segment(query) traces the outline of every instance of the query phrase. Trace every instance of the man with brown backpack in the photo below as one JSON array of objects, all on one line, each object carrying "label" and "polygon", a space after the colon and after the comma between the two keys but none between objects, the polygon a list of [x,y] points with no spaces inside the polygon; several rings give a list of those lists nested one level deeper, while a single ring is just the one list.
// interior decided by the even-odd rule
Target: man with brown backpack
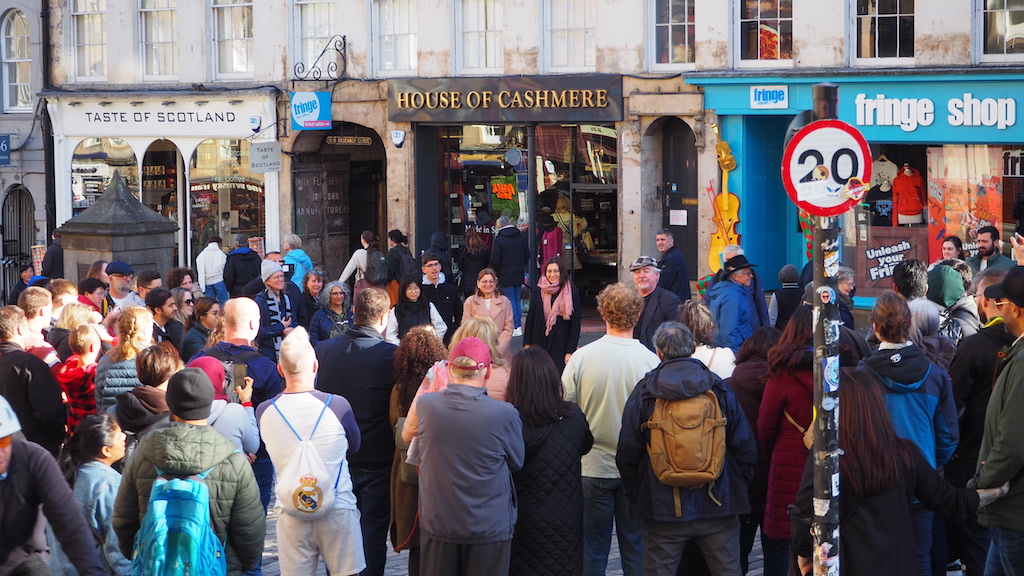
[{"label": "man with brown backpack", "polygon": [[740,574],[738,546],[740,529],[739,516],[750,511],[747,489],[756,459],[756,443],[751,429],[734,394],[698,360],[690,358],[695,346],[692,334],[685,325],[675,322],[664,322],[654,334],[654,345],[661,364],[641,380],[626,402],[616,454],[616,462],[629,502],[631,515],[640,522],[644,553],[644,575],[667,576],[676,575],[687,541],[694,540],[701,549],[711,572],[714,576]]}]

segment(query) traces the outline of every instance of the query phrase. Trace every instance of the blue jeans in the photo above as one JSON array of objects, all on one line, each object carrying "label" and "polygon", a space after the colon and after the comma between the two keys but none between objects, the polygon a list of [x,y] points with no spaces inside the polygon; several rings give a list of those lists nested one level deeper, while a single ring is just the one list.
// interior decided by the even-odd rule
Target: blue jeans
[{"label": "blue jeans", "polygon": [[204,293],[205,295],[216,299],[221,306],[230,298],[224,282],[219,282],[212,284],[208,284],[205,289]]},{"label": "blue jeans", "polygon": [[914,509],[912,512],[912,521],[914,530],[915,546],[917,557],[918,557],[921,574],[927,576],[932,574],[931,561],[932,536],[934,517],[934,512],[926,509]]},{"label": "blue jeans", "polygon": [[584,550],[584,576],[605,576],[611,542],[612,529],[614,524],[617,537],[624,576],[641,576],[643,572],[643,550],[640,526],[629,518],[628,503],[621,480],[617,478],[593,478],[584,476],[582,480],[584,497],[584,526],[583,530]]},{"label": "blue jeans", "polygon": [[983,576],[1017,576],[1024,575],[1024,532],[1000,527],[990,527],[991,540]]},{"label": "blue jeans", "polygon": [[522,313],[520,293],[521,291],[521,284],[513,287],[503,287],[503,293],[511,302],[514,324],[514,328],[519,329],[521,326],[521,317]]},{"label": "blue jeans", "polygon": [[390,520],[390,485],[391,467],[373,470],[350,468],[353,488],[360,514],[360,522],[366,567],[361,574],[365,576],[383,576],[386,560],[388,531]]},{"label": "blue jeans", "polygon": [[270,502],[273,494],[276,477],[273,465],[268,455],[257,453],[257,459],[251,464],[260,492],[260,497],[262,505],[266,514]]}]

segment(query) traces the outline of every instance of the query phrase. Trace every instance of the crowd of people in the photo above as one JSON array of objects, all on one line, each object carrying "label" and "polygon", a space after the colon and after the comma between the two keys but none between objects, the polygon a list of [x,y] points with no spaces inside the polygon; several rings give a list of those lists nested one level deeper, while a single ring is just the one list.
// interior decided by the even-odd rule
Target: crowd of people
[{"label": "crowd of people", "polygon": [[[759,531],[767,576],[806,573],[812,555],[814,388],[812,284],[790,264],[778,271],[781,288],[766,298],[759,276],[738,245],[724,249],[721,269],[701,295],[692,294],[684,262],[668,229],[655,236],[661,259],[639,256],[628,265],[633,282],[608,284],[596,299],[605,334],[580,347],[582,303],[572,280],[574,262],[557,253],[545,258],[524,316],[519,296],[531,258],[522,230],[504,216],[492,238],[468,232],[466,247],[453,258],[443,237],[415,258],[400,230],[391,230],[385,255],[369,231],[336,281],[315,266],[294,234],[284,237],[284,251],[258,255],[241,235],[227,254],[215,237],[199,256],[196,270],[138,271],[124,261],[97,262],[77,285],[63,278],[26,278],[14,304],[0,308],[0,574],[129,574],[146,562],[167,491],[198,485],[199,524],[215,551],[199,558],[208,573],[260,574],[268,507],[276,506],[278,551],[282,574],[312,574],[321,560],[332,574],[383,574],[388,548],[408,555],[408,574],[605,574],[614,532],[625,575],[744,574]],[[979,257],[967,258],[954,238],[935,264],[906,259],[894,268],[892,289],[876,299],[868,326],[854,326],[854,273],[841,266],[832,283],[840,310],[840,493],[843,573],[941,574],[956,559],[967,575],[1012,573],[1019,568],[1023,488],[1013,482],[1024,468],[1024,451],[1016,436],[1024,311],[1024,269],[1000,254],[998,230],[981,229]]]}]

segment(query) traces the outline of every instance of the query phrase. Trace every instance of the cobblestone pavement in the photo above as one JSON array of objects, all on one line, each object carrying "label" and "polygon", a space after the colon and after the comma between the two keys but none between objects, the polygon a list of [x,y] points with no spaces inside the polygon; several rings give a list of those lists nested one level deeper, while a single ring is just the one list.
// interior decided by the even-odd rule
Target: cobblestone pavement
[{"label": "cobblestone pavement", "polygon": [[[276,528],[276,514],[272,509],[267,519],[267,536],[263,559],[263,576],[281,576],[278,558]],[[579,346],[585,345],[603,336],[604,326],[595,310],[588,310],[589,314],[584,315],[584,325]],[[384,576],[407,576],[408,555],[392,552],[389,547]],[[750,557],[749,576],[763,576],[763,560],[759,541],[755,538],[755,544]],[[608,575],[619,576],[623,574],[616,540],[613,536],[607,573]],[[522,337],[515,337],[512,342],[512,351],[516,352],[521,349]],[[326,576],[326,571],[321,561],[317,576]]]},{"label": "cobblestone pavement", "polygon": [[[276,514],[272,509],[267,518],[267,536],[263,559],[263,576],[281,576],[278,560],[276,526]],[[396,553],[389,550],[385,571],[385,576],[407,576],[408,555]],[[750,567],[747,576],[763,576],[763,560],[759,541],[755,538],[755,544],[750,556]],[[616,539],[613,537],[609,560],[609,565],[606,574],[610,575],[621,576],[622,572]],[[326,571],[322,562],[321,562],[316,576],[326,576]],[[287,576],[298,576],[296,575],[283,575]]]}]

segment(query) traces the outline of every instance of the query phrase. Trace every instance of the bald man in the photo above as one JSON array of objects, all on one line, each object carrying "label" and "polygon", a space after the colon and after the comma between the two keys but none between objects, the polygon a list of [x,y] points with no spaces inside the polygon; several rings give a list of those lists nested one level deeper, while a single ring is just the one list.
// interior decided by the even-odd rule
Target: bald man
[{"label": "bald man", "polygon": [[[281,380],[275,364],[268,358],[257,351],[251,344],[255,339],[260,327],[260,308],[252,299],[241,297],[228,300],[223,308],[224,337],[220,342],[197,353],[193,359],[204,356],[211,356],[225,364],[225,373],[233,373],[234,364],[245,364],[247,368],[247,375],[253,379],[253,393],[251,402],[242,405],[250,405],[256,408],[264,401],[271,399],[282,392]],[[274,481],[273,466],[262,442],[253,465],[253,470],[260,488],[262,502],[265,511],[270,502]]]}]

